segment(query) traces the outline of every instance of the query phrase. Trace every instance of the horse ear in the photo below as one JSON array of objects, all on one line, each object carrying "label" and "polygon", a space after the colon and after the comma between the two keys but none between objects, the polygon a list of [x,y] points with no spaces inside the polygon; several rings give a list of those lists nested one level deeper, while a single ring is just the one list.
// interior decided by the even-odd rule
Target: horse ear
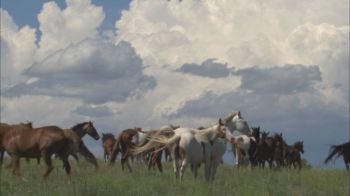
[{"label": "horse ear", "polygon": [[224,125],[220,117],[219,119],[219,124],[220,126]]}]

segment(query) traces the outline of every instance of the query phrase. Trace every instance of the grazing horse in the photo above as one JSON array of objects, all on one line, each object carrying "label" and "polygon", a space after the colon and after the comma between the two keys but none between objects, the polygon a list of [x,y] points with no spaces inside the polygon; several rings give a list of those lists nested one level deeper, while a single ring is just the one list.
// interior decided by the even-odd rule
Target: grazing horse
[{"label": "grazing horse", "polygon": [[[5,123],[0,123],[0,167],[2,166],[4,154],[5,154],[5,148],[4,148],[2,140],[6,132],[10,131],[11,129],[16,127],[19,126],[23,126],[31,129],[32,127],[32,122],[29,122],[25,123],[21,123],[17,125],[12,125]],[[7,167],[11,167],[11,163],[10,165]],[[40,161],[38,161],[39,164]],[[41,159],[37,159],[39,160]]]},{"label": "grazing horse", "polygon": [[105,162],[109,161],[111,153],[112,153],[113,147],[116,142],[116,140],[113,134],[109,133],[104,134],[103,132],[102,137],[102,144],[104,151],[104,158]]},{"label": "grazing horse", "polygon": [[127,129],[122,131],[117,138],[116,141],[115,145],[113,147],[112,153],[110,159],[110,164],[114,163],[117,156],[118,152],[121,152],[121,158],[122,170],[124,170],[124,166],[125,162],[127,162],[127,166],[130,173],[132,170],[130,163],[132,157],[133,159],[133,154],[131,153],[131,149],[136,145],[133,141],[135,140],[133,136],[137,136],[138,132],[144,132],[139,128],[135,128],[133,129]]},{"label": "grazing horse", "polygon": [[302,166],[301,161],[301,157],[300,153],[304,153],[303,142],[304,141],[299,141],[293,144],[295,145],[292,146],[286,146],[286,155],[285,153],[286,159],[286,163],[288,167],[291,167],[293,165],[294,168],[296,168],[296,164],[298,164],[300,170]]},{"label": "grazing horse", "polygon": [[4,148],[8,153],[11,157],[12,166],[12,170],[13,174],[20,176],[19,168],[20,166],[20,161],[19,161],[21,157],[30,158],[37,158],[41,156],[47,165],[47,169],[43,177],[45,180],[53,169],[52,162],[51,158],[52,154],[57,154],[62,161],[63,165],[68,177],[70,177],[70,172],[71,168],[68,160],[69,152],[68,148],[70,141],[68,138],[66,138],[61,128],[54,126],[49,126],[37,128],[31,128],[19,125],[20,126],[13,126],[11,130],[12,131],[8,131],[3,135],[2,142]]},{"label": "grazing horse", "polygon": [[180,176],[180,181],[182,181],[184,172],[187,165],[188,164],[192,165],[192,169],[194,177],[197,178],[197,171],[200,164],[204,162],[205,166],[205,179],[207,180],[214,179],[215,174],[217,166],[221,163],[223,152],[221,156],[213,156],[217,154],[217,149],[215,149],[215,141],[219,138],[226,138],[226,130],[224,125],[220,119],[218,124],[202,130],[186,128],[179,128],[174,130],[174,135],[171,137],[161,136],[159,135],[150,137],[149,145],[143,146],[135,149],[134,151],[143,152],[153,148],[151,147],[156,147],[163,146],[157,150],[157,151],[170,147],[173,160],[174,173],[176,177]]},{"label": "grazing horse", "polygon": [[331,146],[329,155],[326,158],[324,162],[325,162],[325,164],[329,162],[335,155],[337,155],[336,158],[340,156],[343,156],[343,159],[347,170],[349,170],[350,160],[350,141],[339,145],[335,145]]}]

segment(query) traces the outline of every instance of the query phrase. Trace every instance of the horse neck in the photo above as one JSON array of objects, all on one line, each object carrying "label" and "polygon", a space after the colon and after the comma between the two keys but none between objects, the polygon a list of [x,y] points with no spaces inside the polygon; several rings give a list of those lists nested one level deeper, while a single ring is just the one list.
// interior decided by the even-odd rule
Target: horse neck
[{"label": "horse neck", "polygon": [[216,137],[216,133],[217,125],[213,126],[199,131],[197,133],[199,134],[197,134],[201,139],[211,141],[215,139]]},{"label": "horse neck", "polygon": [[78,125],[72,128],[73,131],[81,138],[83,138],[85,136],[86,132],[83,127],[84,127],[84,124],[80,124],[82,125]]}]

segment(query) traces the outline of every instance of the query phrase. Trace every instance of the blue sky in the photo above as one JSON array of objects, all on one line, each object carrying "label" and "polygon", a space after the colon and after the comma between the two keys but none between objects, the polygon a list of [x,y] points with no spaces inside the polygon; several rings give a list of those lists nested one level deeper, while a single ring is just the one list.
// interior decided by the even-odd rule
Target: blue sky
[{"label": "blue sky", "polygon": [[[165,1],[121,0],[115,1],[63,0],[51,2],[43,1],[32,1],[6,0],[1,2],[1,120],[10,123],[31,120],[37,126],[53,124],[68,128],[84,120],[94,120],[99,131],[116,133],[130,127],[142,127],[147,130],[171,123],[189,127],[197,127],[211,124],[233,111],[240,110],[251,126],[261,126],[264,131],[282,132],[288,143],[303,139],[306,146],[304,157],[315,166],[325,167],[322,163],[330,144],[342,143],[349,140],[349,6],[348,0],[288,2],[281,3],[274,1],[217,1],[211,0]],[[100,141],[86,140],[95,153],[101,155]],[[333,167],[344,167],[339,159]],[[224,160],[231,162],[230,154]]]}]

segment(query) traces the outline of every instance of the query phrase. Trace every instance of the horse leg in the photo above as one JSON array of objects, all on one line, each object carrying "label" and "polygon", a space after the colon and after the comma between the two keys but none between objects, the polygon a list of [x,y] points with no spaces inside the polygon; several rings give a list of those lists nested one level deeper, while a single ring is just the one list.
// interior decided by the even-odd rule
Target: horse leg
[{"label": "horse leg", "polygon": [[42,153],[42,157],[44,160],[47,166],[47,169],[44,175],[43,176],[44,180],[46,180],[48,176],[51,172],[53,169],[51,157],[46,151],[43,151]]},{"label": "horse leg", "polygon": [[126,158],[127,166],[130,173],[132,173],[131,160],[131,158],[134,158],[128,155]]},{"label": "horse leg", "polygon": [[194,178],[196,181],[198,174],[198,164],[191,164],[191,166]]},{"label": "horse leg", "polygon": [[215,178],[216,173],[217,169],[218,165],[219,167],[220,161],[216,160],[214,161],[212,161],[211,168],[212,168],[211,171],[211,180],[213,181]]},{"label": "horse leg", "polygon": [[161,160],[162,155],[162,151],[161,151],[157,153],[156,162],[159,172],[163,173],[161,172],[163,172]]},{"label": "horse leg", "polygon": [[63,164],[65,171],[66,172],[68,181],[72,180],[71,179],[71,174],[70,176],[71,171],[71,167],[69,162],[68,160],[68,156],[63,156],[62,159]]},{"label": "horse leg", "polygon": [[3,159],[5,151],[1,150],[0,153],[0,169],[3,163]]},{"label": "horse leg", "polygon": [[180,157],[176,156],[176,151],[178,151],[178,146],[173,146],[171,150],[171,156],[174,158],[172,159],[173,165],[173,171],[176,179],[178,178],[179,174],[178,175],[179,167],[179,158]]},{"label": "horse leg", "polygon": [[239,150],[237,146],[235,149],[235,162],[237,167],[239,167],[239,162],[240,164],[239,160],[240,158],[239,154]]},{"label": "horse leg", "polygon": [[11,164],[10,166],[12,166],[12,173],[17,176],[20,176],[19,168],[20,166],[20,158],[16,155],[12,155],[11,157],[11,161],[10,165]]},{"label": "horse leg", "polygon": [[344,155],[343,154],[343,159],[347,170],[349,170],[349,166],[347,161]]},{"label": "horse leg", "polygon": [[187,159],[185,158],[184,158],[181,164],[180,171],[180,182],[184,181],[183,180],[183,177],[187,163]]},{"label": "horse leg", "polygon": [[124,171],[124,166],[126,159],[124,155],[125,154],[122,154],[121,161],[122,170]]}]

